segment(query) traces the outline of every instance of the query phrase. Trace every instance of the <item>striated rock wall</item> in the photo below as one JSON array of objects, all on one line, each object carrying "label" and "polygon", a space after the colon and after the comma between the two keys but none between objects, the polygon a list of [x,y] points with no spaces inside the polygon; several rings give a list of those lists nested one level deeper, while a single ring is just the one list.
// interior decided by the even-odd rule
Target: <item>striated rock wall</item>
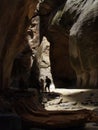
[{"label": "striated rock wall", "polygon": [[[84,1],[86,0],[80,0],[77,2],[78,1],[67,0],[67,1],[62,10],[62,12],[61,25],[66,28],[69,22],[71,23],[71,25],[69,31],[69,52],[71,64],[76,73],[77,79],[77,87],[80,88],[97,88],[98,86],[98,64],[97,60],[98,52],[97,45],[98,37],[97,39],[98,27],[97,23],[98,19],[98,14],[97,16],[98,8],[98,4],[97,0],[90,0]],[[65,20],[69,17],[68,21]]]}]

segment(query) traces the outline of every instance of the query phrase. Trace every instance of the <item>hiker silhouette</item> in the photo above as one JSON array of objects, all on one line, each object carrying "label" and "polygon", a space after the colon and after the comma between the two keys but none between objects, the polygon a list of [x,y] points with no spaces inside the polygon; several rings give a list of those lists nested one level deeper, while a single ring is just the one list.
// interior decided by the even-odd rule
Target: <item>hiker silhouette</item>
[{"label": "hiker silhouette", "polygon": [[50,77],[49,79],[47,75],[45,81],[46,83],[45,88],[45,92],[47,92],[47,88],[50,93],[50,87],[51,81]]}]

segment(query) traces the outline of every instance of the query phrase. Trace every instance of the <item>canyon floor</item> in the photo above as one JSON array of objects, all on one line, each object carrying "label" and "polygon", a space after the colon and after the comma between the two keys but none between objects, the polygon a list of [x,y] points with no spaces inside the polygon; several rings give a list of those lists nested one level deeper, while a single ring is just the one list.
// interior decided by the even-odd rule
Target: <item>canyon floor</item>
[{"label": "canyon floor", "polygon": [[[96,111],[97,115],[98,113],[98,89],[62,89],[64,88],[60,89],[55,89],[52,85],[51,87],[51,91],[49,92],[44,92],[43,95],[43,103],[45,107],[46,110],[75,110],[84,109],[88,109]],[[91,123],[87,123],[83,129],[79,128],[78,130],[98,130],[98,124],[97,124],[93,122]]]}]

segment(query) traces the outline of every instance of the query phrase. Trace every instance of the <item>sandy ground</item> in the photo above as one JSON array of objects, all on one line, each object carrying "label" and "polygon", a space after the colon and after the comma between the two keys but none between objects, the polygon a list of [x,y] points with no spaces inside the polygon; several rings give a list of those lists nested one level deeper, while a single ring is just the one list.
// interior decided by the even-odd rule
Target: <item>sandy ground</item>
[{"label": "sandy ground", "polygon": [[[54,89],[53,85],[52,87],[51,85],[51,90],[50,94],[49,92],[44,93],[43,100],[44,106],[45,104],[45,109],[48,110],[77,110],[85,108],[88,109],[92,110],[96,110],[98,113],[98,89],[93,89],[95,90],[89,89]],[[93,123],[87,123],[85,127],[85,128],[81,129],[84,130],[98,130],[98,124],[91,122]],[[78,130],[80,130],[79,128]]]},{"label": "sandy ground", "polygon": [[97,89],[91,90],[93,89],[52,89],[51,92],[52,93],[48,93],[44,96],[46,96],[44,99],[45,104],[45,108],[48,110],[72,110],[81,109],[85,108],[93,110],[94,109],[98,109],[98,91]]}]

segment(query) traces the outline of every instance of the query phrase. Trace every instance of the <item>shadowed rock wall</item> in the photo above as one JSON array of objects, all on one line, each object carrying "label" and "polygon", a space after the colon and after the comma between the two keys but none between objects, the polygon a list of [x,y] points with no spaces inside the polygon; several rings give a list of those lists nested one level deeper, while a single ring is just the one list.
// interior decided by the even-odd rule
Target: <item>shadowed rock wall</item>
[{"label": "shadowed rock wall", "polygon": [[34,12],[36,5],[37,1],[35,0],[13,0],[8,0],[10,1],[2,0],[4,1],[0,1],[0,89],[3,89],[8,88],[10,80],[12,68],[14,60],[17,56],[18,54],[24,50],[27,45],[27,41],[26,37],[29,20],[32,16]]}]

